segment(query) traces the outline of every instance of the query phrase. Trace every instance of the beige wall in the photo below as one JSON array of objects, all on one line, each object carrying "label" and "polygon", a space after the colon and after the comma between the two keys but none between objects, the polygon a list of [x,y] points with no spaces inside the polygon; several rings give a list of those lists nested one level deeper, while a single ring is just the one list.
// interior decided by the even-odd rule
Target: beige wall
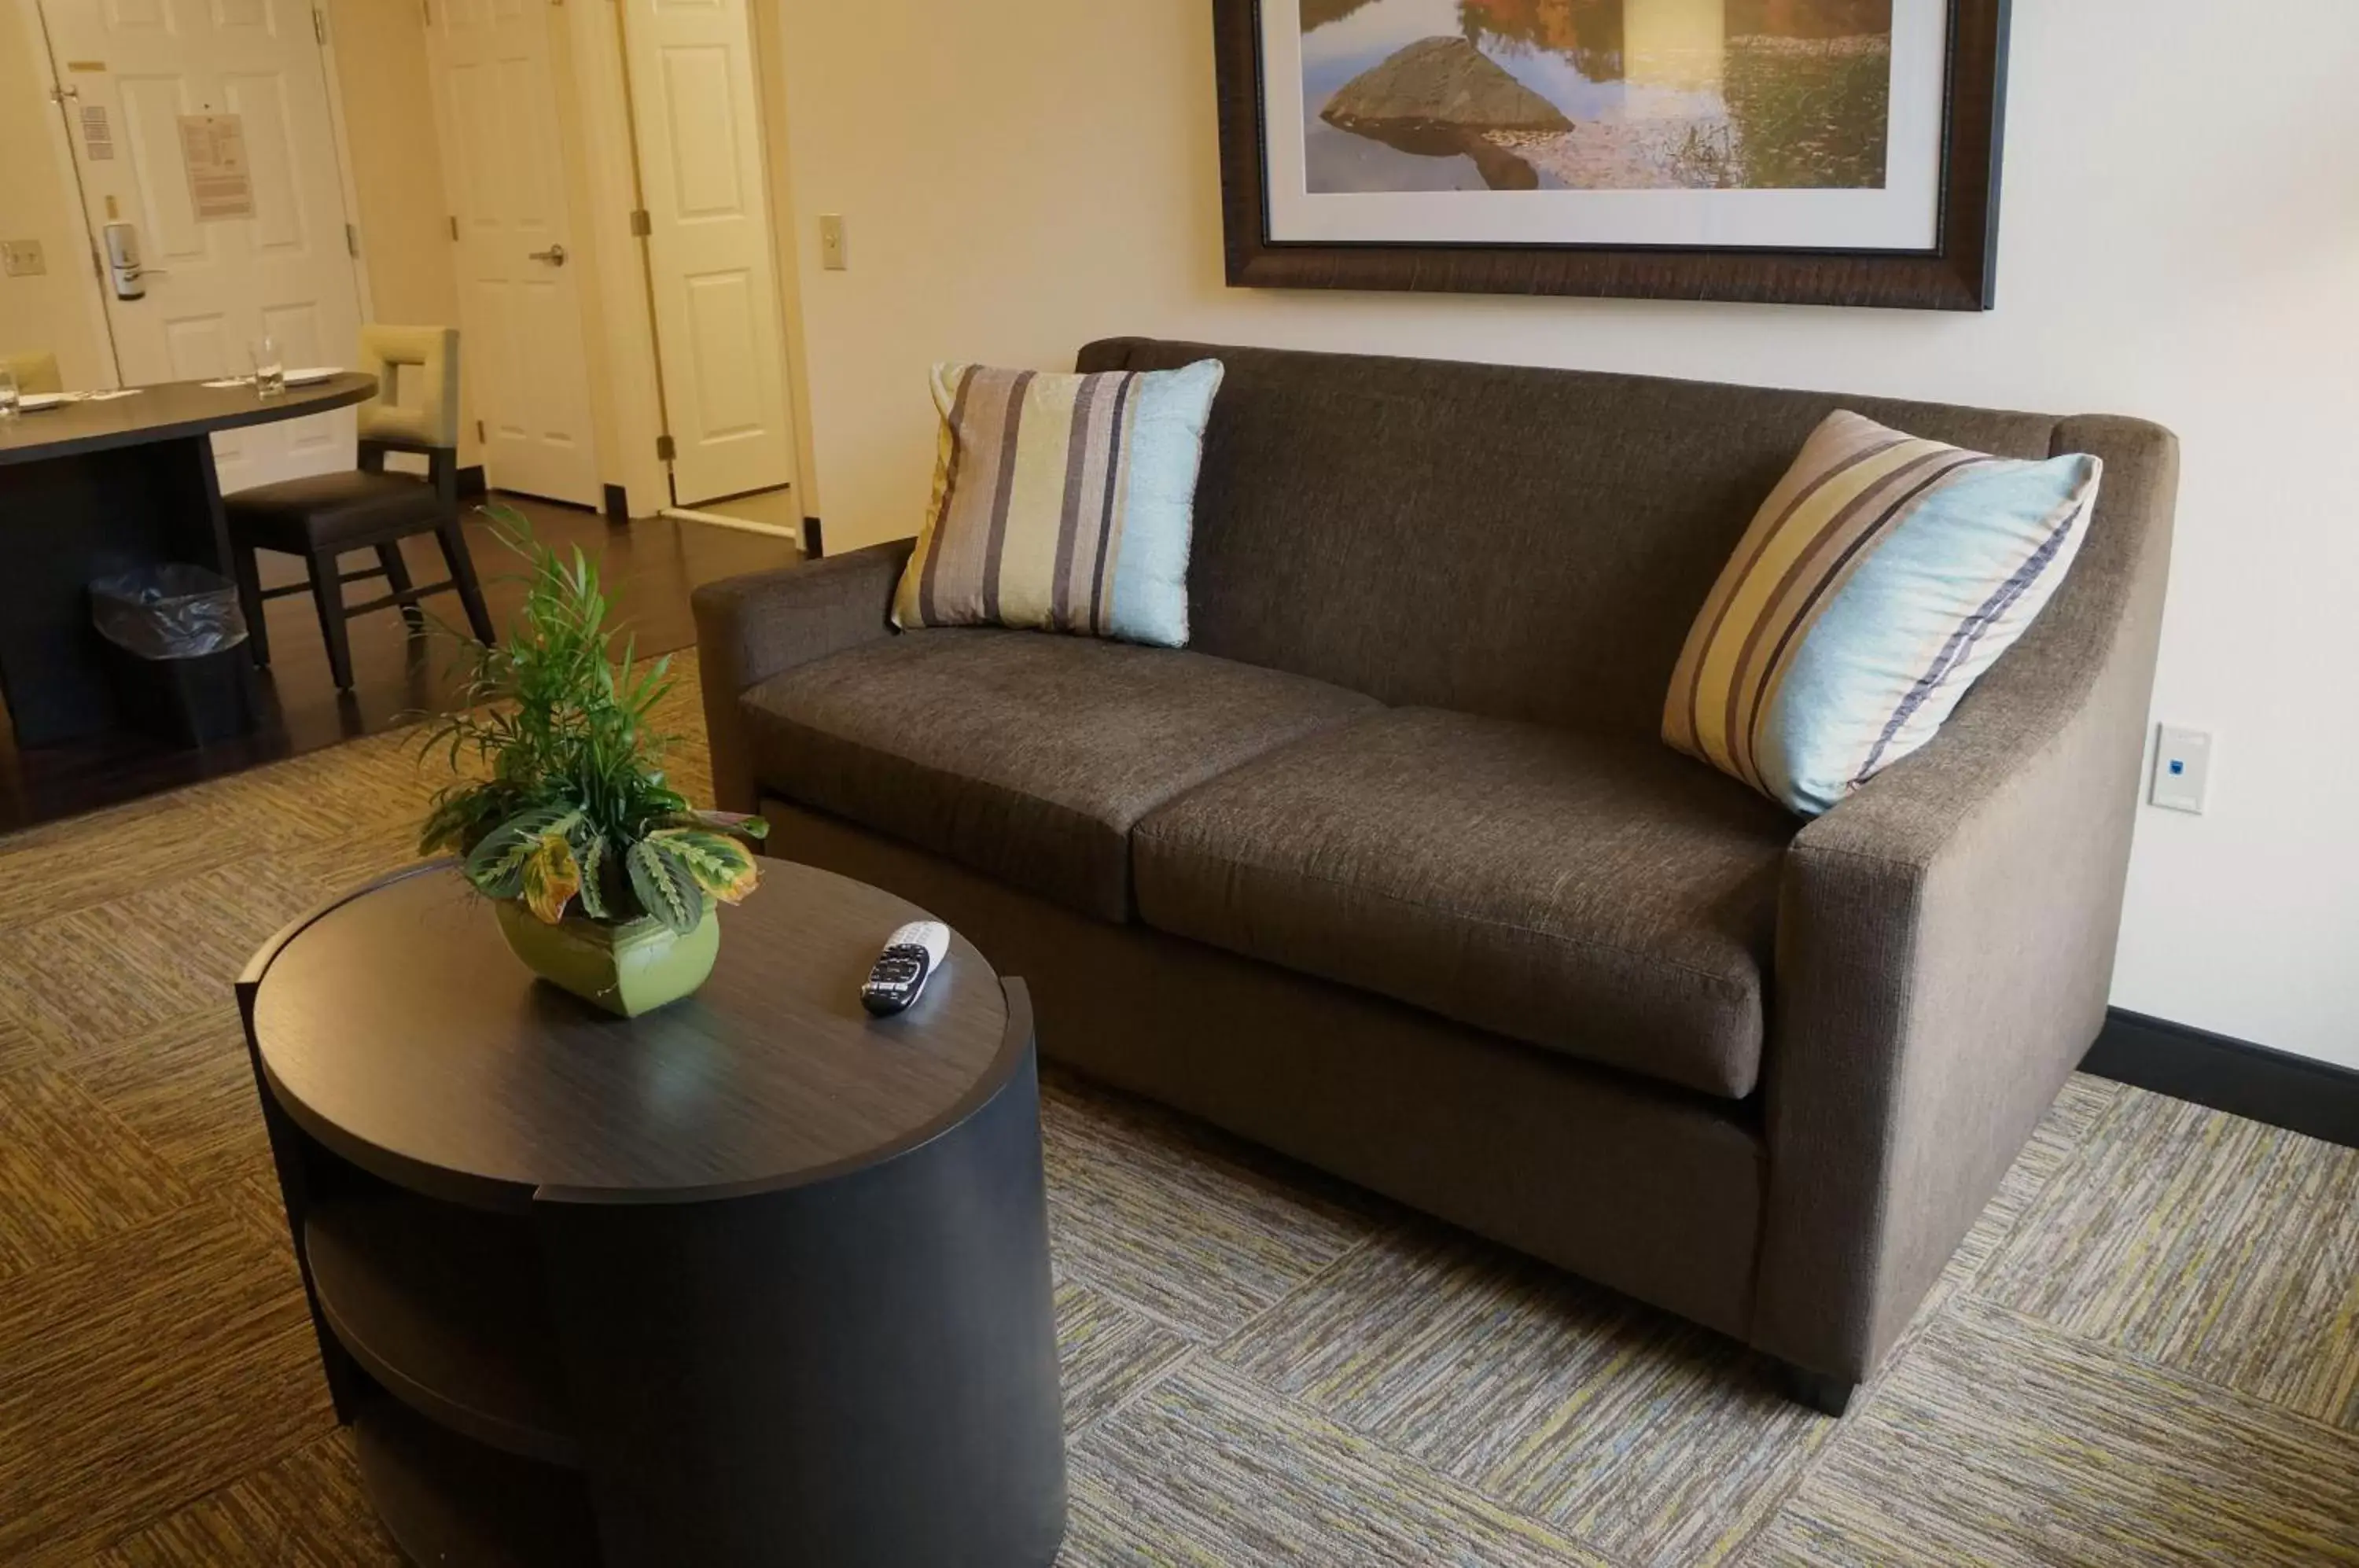
[{"label": "beige wall", "polygon": [[114,384],[113,364],[93,313],[92,297],[83,278],[90,265],[88,244],[56,140],[57,111],[46,96],[51,83],[24,0],[0,0],[0,238],[39,240],[48,269],[42,277],[0,278],[0,353],[47,349],[59,356],[66,385],[78,388]]},{"label": "beige wall", "polygon": [[[2089,0],[2016,7],[1999,311],[1986,317],[1691,304],[1254,293],[1223,288],[1209,8],[1200,0],[765,0],[777,7],[814,452],[831,550],[912,532],[927,493],[933,444],[924,369],[944,356],[1056,367],[1087,337],[1117,332],[1612,368],[2064,410],[2122,410],[2167,421],[2187,440],[2181,527],[2156,714],[2218,732],[2212,807],[2204,818],[2143,812],[2115,988],[2121,1005],[2359,1066],[2359,754],[2346,627],[2359,577],[2359,502],[2339,460],[2359,423],[2358,99],[2346,76],[2359,51],[2359,8],[2347,0],[2278,0],[2263,24],[2223,20],[2212,0]],[[853,270],[818,269],[815,220],[825,212],[847,216]]]},{"label": "beige wall", "polygon": [[[368,286],[367,314],[376,321],[405,325],[459,325],[459,294],[440,149],[432,110],[423,16],[415,0],[328,0],[336,78],[343,114],[343,132],[357,197],[356,213]],[[461,463],[479,462],[472,405],[462,395]]]}]

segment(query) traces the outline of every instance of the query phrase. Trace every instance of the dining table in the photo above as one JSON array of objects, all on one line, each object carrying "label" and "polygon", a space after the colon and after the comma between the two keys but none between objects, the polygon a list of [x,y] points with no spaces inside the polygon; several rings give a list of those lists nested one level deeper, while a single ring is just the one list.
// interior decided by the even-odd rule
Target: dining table
[{"label": "dining table", "polygon": [[211,438],[217,432],[310,416],[361,403],[378,390],[374,376],[342,372],[264,397],[249,380],[233,384],[179,382],[72,397],[0,420],[0,694],[20,748],[52,745],[117,728],[119,720],[90,604],[92,582],[143,567],[184,562],[232,576],[230,541]]}]

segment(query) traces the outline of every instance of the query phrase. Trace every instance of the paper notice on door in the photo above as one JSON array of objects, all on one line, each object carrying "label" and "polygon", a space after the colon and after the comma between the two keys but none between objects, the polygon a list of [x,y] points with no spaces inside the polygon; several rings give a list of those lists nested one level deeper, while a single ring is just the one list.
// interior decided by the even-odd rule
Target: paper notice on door
[{"label": "paper notice on door", "polygon": [[115,158],[114,144],[108,110],[102,104],[85,104],[81,111],[81,124],[86,157],[89,161],[110,161]]},{"label": "paper notice on door", "polygon": [[217,114],[179,116],[179,125],[194,216],[200,222],[254,217],[253,180],[240,115]]}]

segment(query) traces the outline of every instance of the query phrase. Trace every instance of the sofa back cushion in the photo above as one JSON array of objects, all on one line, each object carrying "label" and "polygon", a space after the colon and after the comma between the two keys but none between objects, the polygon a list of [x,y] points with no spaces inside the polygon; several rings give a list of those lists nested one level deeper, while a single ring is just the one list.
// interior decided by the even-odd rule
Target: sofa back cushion
[{"label": "sofa back cushion", "polygon": [[1839,407],[1932,440],[2009,457],[2048,457],[2058,421],[2050,416],[1595,373],[1120,339],[1085,347],[1080,370],[1162,370],[1218,357],[1227,372],[1206,436],[1190,576],[1192,647],[1208,653],[1308,675],[1400,704],[1420,704],[1562,725],[1652,735],[1688,628],[1748,523],[1817,424]]}]

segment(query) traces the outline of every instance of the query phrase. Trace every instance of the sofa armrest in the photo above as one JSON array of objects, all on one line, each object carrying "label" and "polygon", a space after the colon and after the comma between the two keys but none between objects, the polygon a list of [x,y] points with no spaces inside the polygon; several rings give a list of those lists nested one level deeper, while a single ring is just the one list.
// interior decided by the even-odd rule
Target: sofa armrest
[{"label": "sofa armrest", "polygon": [[760,791],[739,700],[749,689],[786,670],[890,635],[889,615],[896,586],[916,541],[904,539],[766,572],[723,580],[699,586],[692,594],[701,666],[701,680],[718,806],[728,811],[754,811]]},{"label": "sofa armrest", "polygon": [[2177,470],[2176,440],[2135,419],[2082,419],[2060,424],[2054,450],[2095,452],[2106,463],[2096,516],[2071,577],[2029,634],[1994,668],[1935,740],[1801,831],[1788,853],[1780,893],[1774,1009],[1765,1073],[1768,1192],[1752,1341],[1810,1370],[1861,1381],[1890,1349],[2102,1025],[2113,971],[2166,577]]}]

